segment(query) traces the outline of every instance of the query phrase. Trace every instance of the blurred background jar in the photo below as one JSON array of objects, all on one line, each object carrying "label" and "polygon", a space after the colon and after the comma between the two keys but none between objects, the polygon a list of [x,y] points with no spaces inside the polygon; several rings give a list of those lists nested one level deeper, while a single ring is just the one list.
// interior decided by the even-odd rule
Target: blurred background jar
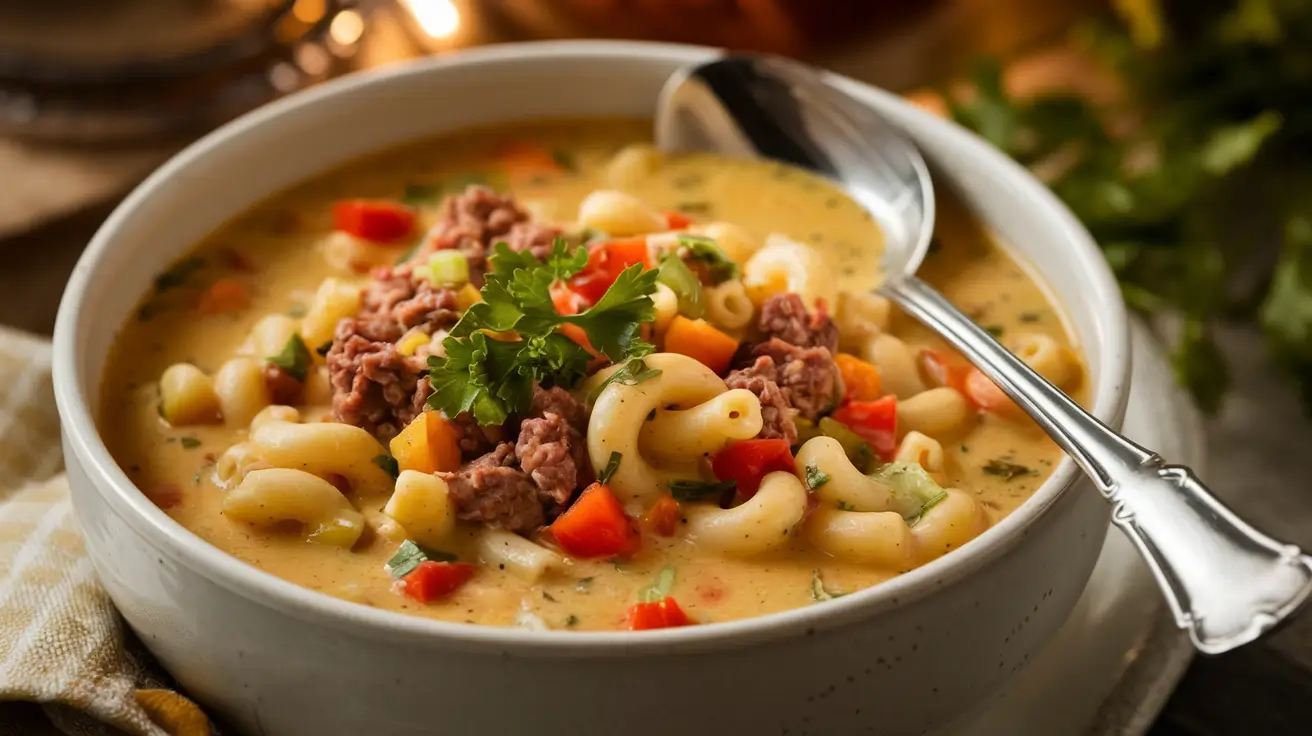
[{"label": "blurred background jar", "polygon": [[979,56],[1007,57],[1019,54],[1066,31],[1074,21],[1103,4],[1097,0],[396,0],[406,25],[425,51],[437,52],[493,40],[592,38],[667,41],[783,54],[801,58],[897,91],[932,84],[959,73]]}]

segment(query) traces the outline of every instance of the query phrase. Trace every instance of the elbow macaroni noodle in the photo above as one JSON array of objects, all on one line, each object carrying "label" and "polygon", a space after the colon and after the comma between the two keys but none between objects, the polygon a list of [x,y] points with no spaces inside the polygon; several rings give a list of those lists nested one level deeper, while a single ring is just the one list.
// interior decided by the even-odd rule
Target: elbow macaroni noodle
[{"label": "elbow macaroni noodle", "polygon": [[711,454],[723,448],[728,441],[754,438],[760,431],[763,423],[759,399],[749,391],[735,388],[688,409],[657,409],[654,416],[643,424],[639,436],[639,449],[646,456],[659,463],[674,464],[686,461],[699,455]]},{"label": "elbow macaroni noodle", "polygon": [[476,545],[480,559],[486,564],[501,565],[528,582],[536,582],[549,571],[563,566],[564,560],[559,554],[517,534],[498,529],[483,529],[478,534]]},{"label": "elbow macaroni noodle", "polygon": [[817,300],[833,295],[835,281],[830,263],[820,252],[808,246],[779,235],[771,235],[764,246],[749,258],[742,268],[742,281],[753,302],[759,305],[769,296],[785,292],[796,292],[810,306],[814,306]]},{"label": "elbow macaroni noodle", "polygon": [[906,399],[924,391],[926,387],[920,376],[915,357],[909,347],[900,339],[890,334],[880,333],[868,339],[862,346],[860,358],[878,367],[884,390],[896,395],[899,400]]},{"label": "elbow macaroni noodle", "polygon": [[801,477],[806,477],[808,466],[828,475],[829,481],[813,491],[823,503],[844,506],[863,511],[884,511],[893,505],[892,490],[882,483],[864,474],[854,466],[837,440],[829,437],[816,437],[807,441],[798,451],[795,461],[797,472]]},{"label": "elbow macaroni noodle", "polygon": [[259,527],[267,527],[292,520],[302,524],[308,540],[348,548],[354,545],[364,530],[364,520],[337,488],[321,478],[308,472],[286,468],[268,468],[250,471],[224,498],[222,510],[227,518]]},{"label": "elbow macaroni noodle", "polygon": [[896,407],[897,417],[897,426],[899,433],[918,432],[934,436],[942,436],[959,431],[970,422],[972,411],[970,406],[963,395],[955,389],[946,387],[936,387],[917,393],[899,402]]},{"label": "elbow macaroni noodle", "polygon": [[323,281],[315,293],[300,326],[300,333],[308,346],[312,348],[323,344],[332,339],[336,325],[341,319],[353,316],[359,311],[361,300],[361,288],[334,278],[328,278]]},{"label": "elbow macaroni noodle", "polygon": [[[645,458],[640,439],[649,414],[669,407],[690,408],[709,401],[726,392],[726,385],[714,372],[693,358],[673,353],[657,353],[644,358],[649,369],[660,370],[660,375],[634,385],[611,383],[597,397],[588,423],[586,439],[589,457],[595,472],[601,472],[608,463],[612,452],[621,453],[622,461],[610,480],[610,486],[620,500],[632,511],[641,512],[666,492],[670,481],[703,477],[695,456],[688,457],[681,462],[657,463]],[[730,431],[741,434],[750,418],[740,417],[737,421],[725,417],[715,430],[709,423],[702,437],[702,443],[716,431],[725,433],[721,443],[728,440]],[[581,391],[586,395],[622,366],[616,365],[598,372],[582,385]],[[759,432],[760,410],[759,402],[753,394],[750,400],[756,404],[750,415],[756,419]],[[660,438],[666,443],[675,438]]]},{"label": "elbow macaroni noodle", "polygon": [[807,512],[807,492],[796,476],[787,472],[777,471],[769,474],[762,480],[759,490],[743,504],[726,510],[707,503],[690,504],[686,510],[687,524],[686,531],[689,538],[700,546],[736,557],[747,557],[775,550],[785,545]]},{"label": "elbow macaroni noodle", "polygon": [[754,306],[741,280],[734,279],[715,286],[709,286],[704,289],[706,308],[706,320],[727,333],[738,333],[749,325],[754,315]]},{"label": "elbow macaroni noodle", "polygon": [[805,525],[806,537],[819,549],[837,558],[859,563],[887,567],[901,571],[929,561],[971,540],[987,527],[988,521],[983,509],[973,498],[957,489],[945,489],[946,498],[928,510],[914,526],[910,525],[895,511],[848,511],[824,505],[814,510]]}]

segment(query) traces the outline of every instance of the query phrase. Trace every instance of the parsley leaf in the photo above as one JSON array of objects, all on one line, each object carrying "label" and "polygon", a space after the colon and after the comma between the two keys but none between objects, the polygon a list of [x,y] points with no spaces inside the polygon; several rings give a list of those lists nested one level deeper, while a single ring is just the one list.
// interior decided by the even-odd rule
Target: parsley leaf
[{"label": "parsley leaf", "polygon": [[278,355],[268,357],[266,361],[280,368],[291,377],[301,382],[305,381],[312,359],[310,351],[299,334],[293,333]]},{"label": "parsley leaf", "polygon": [[[1275,355],[1297,375],[1312,376],[1312,223],[1300,217],[1292,220],[1287,226],[1284,247],[1274,278],[1260,315]],[[1301,385],[1302,399],[1306,411],[1312,414],[1312,380],[1304,379]]]},{"label": "parsley leaf", "polygon": [[534,384],[572,386],[585,375],[592,356],[580,345],[556,331],[562,324],[575,324],[584,330],[591,345],[615,361],[649,353],[652,347],[638,338],[641,324],[655,318],[650,294],[655,291],[655,272],[642,273],[641,265],[626,269],[595,305],[578,315],[559,315],[555,310],[550,290],[554,282],[570,278],[587,265],[587,251],[581,247],[571,251],[563,239],[557,239],[545,263],[527,251],[517,252],[500,242],[496,244],[479,302],[471,305],[443,342],[445,356],[429,357],[430,407],[454,415],[469,411],[480,425],[503,424],[511,414],[528,410]]},{"label": "parsley leaf", "polygon": [[405,540],[385,565],[384,568],[392,578],[399,579],[411,572],[421,563],[426,561],[445,562],[454,562],[459,558],[454,554],[421,546],[410,540]]},{"label": "parsley leaf", "polygon": [[654,304],[649,296],[655,291],[657,276],[656,270],[644,270],[641,264],[635,264],[623,271],[602,297],[589,309],[575,315],[561,317],[562,321],[579,326],[584,330],[592,346],[612,360],[621,360],[637,351],[647,355],[652,346],[639,339],[641,324],[655,320]]},{"label": "parsley leaf", "polygon": [[640,358],[634,358],[626,363],[623,367],[613,373],[594,389],[588,398],[589,403],[593,403],[606,387],[613,383],[632,386],[646,381],[661,375],[661,369],[649,369],[646,362]]},{"label": "parsley leaf", "polygon": [[1000,477],[1006,481],[1010,481],[1017,477],[1029,474],[1033,472],[1031,468],[999,458],[989,459],[982,469],[984,473]]}]

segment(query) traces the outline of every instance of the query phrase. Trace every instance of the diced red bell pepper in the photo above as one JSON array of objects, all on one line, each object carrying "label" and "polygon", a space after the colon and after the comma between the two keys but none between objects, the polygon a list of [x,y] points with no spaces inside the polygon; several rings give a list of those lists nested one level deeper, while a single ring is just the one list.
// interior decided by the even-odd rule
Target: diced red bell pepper
[{"label": "diced red bell pepper", "polygon": [[636,264],[641,264],[646,268],[651,267],[651,259],[645,235],[636,237],[613,240],[593,245],[590,251],[588,262],[583,271],[571,278],[570,287],[590,304],[599,300],[624,269]]},{"label": "diced red bell pepper", "polygon": [[872,401],[848,401],[832,414],[832,418],[846,426],[865,440],[884,461],[891,460],[896,448],[896,396],[891,394]]},{"label": "diced red bell pepper", "polygon": [[608,486],[598,483],[592,483],[571,506],[554,521],[550,527],[552,535],[561,548],[571,556],[583,558],[610,556],[628,557],[637,552],[641,545],[640,534]]},{"label": "diced red bell pepper", "polygon": [[333,220],[335,228],[362,239],[380,243],[391,243],[405,238],[411,234],[414,228],[415,218],[414,212],[404,205],[384,200],[353,199],[335,202],[332,207]]},{"label": "diced red bell pepper", "polygon": [[556,312],[562,315],[574,315],[579,313],[585,306],[583,298],[562,281],[556,281],[549,289]]},{"label": "diced red bell pepper", "polygon": [[679,606],[673,597],[668,596],[657,602],[642,602],[631,605],[627,611],[626,620],[626,628],[634,631],[686,626],[692,622]]},{"label": "diced red bell pepper", "polygon": [[712,469],[717,478],[722,481],[732,479],[737,480],[737,496],[744,500],[750,498],[757,492],[764,477],[771,472],[777,471],[796,472],[794,459],[788,441],[784,439],[754,439],[735,442],[716,453],[712,459]]},{"label": "diced red bell pepper", "polygon": [[919,366],[922,373],[935,386],[952,388],[960,392],[964,392],[966,378],[970,370],[970,365],[954,360],[942,353],[928,349],[922,349],[918,355]]},{"label": "diced red bell pepper", "polygon": [[405,595],[422,603],[427,603],[453,593],[474,575],[477,566],[468,563],[450,562],[440,562],[428,560],[422,562],[400,580],[399,585]]},{"label": "diced red bell pepper", "polygon": [[675,211],[670,211],[665,213],[669,230],[680,230],[687,229],[692,223],[691,219],[682,213]]}]

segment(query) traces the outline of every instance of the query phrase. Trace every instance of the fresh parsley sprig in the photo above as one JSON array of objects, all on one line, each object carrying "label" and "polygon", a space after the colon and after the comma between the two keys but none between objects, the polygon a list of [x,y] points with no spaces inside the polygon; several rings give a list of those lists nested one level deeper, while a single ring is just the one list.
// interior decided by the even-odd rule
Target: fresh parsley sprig
[{"label": "fresh parsley sprig", "polygon": [[586,267],[588,251],[582,248],[570,250],[563,239],[557,239],[545,262],[526,251],[514,252],[504,243],[496,243],[481,293],[482,299],[468,309],[443,342],[445,357],[429,357],[430,406],[452,416],[469,411],[479,424],[503,424],[511,414],[529,409],[534,384],[571,386],[584,376],[592,357],[584,347],[557,331],[565,324],[578,326],[595,349],[615,362],[648,354],[653,346],[640,339],[641,324],[654,320],[654,307],[650,295],[655,292],[656,273],[637,265],[624,270],[596,304],[575,315],[561,315],[556,311],[551,295],[552,284],[569,279]]}]

